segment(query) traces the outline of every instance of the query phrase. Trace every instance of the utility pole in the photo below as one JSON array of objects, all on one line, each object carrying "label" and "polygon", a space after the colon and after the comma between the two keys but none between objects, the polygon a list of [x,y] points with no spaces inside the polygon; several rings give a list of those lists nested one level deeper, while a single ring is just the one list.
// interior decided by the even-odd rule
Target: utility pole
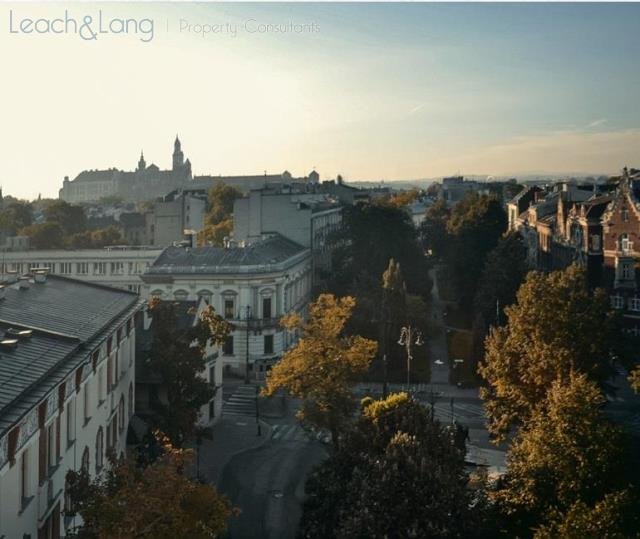
[{"label": "utility pole", "polygon": [[257,432],[257,436],[261,436],[261,428],[259,412],[259,396],[260,386],[256,384],[255,393],[255,402],[256,418]]},{"label": "utility pole", "polygon": [[415,329],[411,325],[406,327],[402,327],[400,337],[398,341],[398,344],[405,347],[407,355],[407,386],[410,386],[411,374],[412,348],[412,345],[420,346],[424,344],[420,330]]},{"label": "utility pole", "polygon": [[251,308],[248,304],[246,307],[246,343],[245,366],[245,384],[249,384],[249,342],[250,324]]}]

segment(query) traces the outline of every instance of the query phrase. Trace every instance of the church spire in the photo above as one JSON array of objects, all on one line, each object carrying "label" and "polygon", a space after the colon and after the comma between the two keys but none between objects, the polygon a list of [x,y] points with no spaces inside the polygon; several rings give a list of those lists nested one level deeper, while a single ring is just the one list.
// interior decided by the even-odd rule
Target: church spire
[{"label": "church spire", "polygon": [[176,138],[174,143],[173,162],[173,169],[174,171],[178,170],[182,168],[184,164],[184,155],[181,149],[181,143],[176,133]]},{"label": "church spire", "polygon": [[138,171],[144,171],[146,168],[146,163],[144,157],[143,151],[141,150],[140,158],[138,164]]}]

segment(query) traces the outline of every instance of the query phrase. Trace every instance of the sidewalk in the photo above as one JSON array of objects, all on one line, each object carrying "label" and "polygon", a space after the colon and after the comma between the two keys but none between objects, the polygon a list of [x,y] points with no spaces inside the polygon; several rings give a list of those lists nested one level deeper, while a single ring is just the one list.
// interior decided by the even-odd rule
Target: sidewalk
[{"label": "sidewalk", "polygon": [[234,416],[226,418],[223,417],[221,421],[212,427],[213,436],[211,440],[205,439],[200,447],[199,464],[200,477],[210,483],[217,484],[227,463],[238,453],[259,447],[266,443],[271,437],[271,426],[260,420],[261,436],[257,436],[257,427],[255,419],[249,416],[245,417]]}]

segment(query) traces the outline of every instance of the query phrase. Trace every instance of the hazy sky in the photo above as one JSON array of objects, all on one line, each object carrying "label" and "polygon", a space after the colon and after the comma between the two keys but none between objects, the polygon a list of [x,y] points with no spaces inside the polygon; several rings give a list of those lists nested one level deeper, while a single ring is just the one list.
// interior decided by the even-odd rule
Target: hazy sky
[{"label": "hazy sky", "polygon": [[[341,173],[348,179],[386,180],[430,177],[450,174],[613,173],[625,165],[640,165],[640,5],[618,4],[171,4],[110,4],[0,4],[0,96],[2,105],[0,137],[0,181],[5,193],[28,197],[56,195],[65,174],[73,178],[83,169],[116,167],[133,170],[143,148],[147,162],[169,168],[174,137],[177,131],[196,174],[245,174],[288,171],[305,176],[314,166],[325,179]],[[64,17],[73,19],[91,16],[96,31],[101,8],[104,28],[122,18],[153,19],[154,38],[144,44],[150,34],[98,34],[95,40],[83,40],[67,23],[67,34],[46,33],[48,21]],[[263,32],[262,24],[286,25],[290,22],[305,26],[306,32]],[[21,32],[19,24],[40,18],[39,34]],[[217,25],[209,34],[196,33],[202,24]]]}]

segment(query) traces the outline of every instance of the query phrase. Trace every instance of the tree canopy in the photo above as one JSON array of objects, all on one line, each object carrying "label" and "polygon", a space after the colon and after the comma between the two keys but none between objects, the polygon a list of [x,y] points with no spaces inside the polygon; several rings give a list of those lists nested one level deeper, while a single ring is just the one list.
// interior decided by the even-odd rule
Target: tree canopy
[{"label": "tree canopy", "polygon": [[70,204],[63,200],[55,200],[43,209],[44,217],[48,223],[57,223],[62,229],[65,235],[69,235],[84,231],[87,227],[87,219],[84,210],[81,206]]},{"label": "tree canopy", "polygon": [[613,372],[611,356],[619,345],[619,330],[614,314],[610,311],[608,299],[602,290],[591,292],[588,288],[584,271],[575,265],[565,270],[547,274],[530,272],[517,294],[517,303],[505,309],[507,326],[492,329],[485,343],[485,357],[478,370],[488,385],[480,390],[489,420],[488,429],[499,439],[505,436],[511,427],[520,424],[528,418],[539,402],[543,401],[552,382],[564,379],[573,371],[582,372],[598,384],[604,385]]},{"label": "tree canopy", "polygon": [[236,198],[240,198],[243,194],[236,188],[220,182],[214,185],[209,191],[208,196],[209,210],[206,219],[206,224],[215,225],[225,220],[229,219],[233,212],[234,202]]},{"label": "tree canopy", "polygon": [[67,482],[72,508],[68,515],[80,514],[83,522],[81,526],[67,531],[67,537],[76,537],[80,539],[106,539],[114,537],[145,537],[162,538],[187,537],[197,539],[220,537],[226,530],[228,518],[233,514],[228,499],[218,494],[213,486],[192,480],[185,475],[184,471],[193,459],[193,451],[174,448],[167,439],[158,436],[163,445],[163,454],[153,463],[144,468],[137,468],[131,460],[115,460],[112,456],[110,469],[92,480],[86,470],[67,472]]},{"label": "tree canopy", "polygon": [[316,468],[308,480],[300,535],[307,538],[358,537],[473,537],[481,525],[480,511],[473,492],[468,486],[468,477],[464,469],[464,441],[457,436],[454,428],[441,425],[425,407],[402,392],[379,401],[368,400],[364,402],[361,416],[346,434],[340,448]]},{"label": "tree canopy", "polygon": [[208,346],[222,344],[231,330],[231,326],[226,320],[215,313],[213,307],[207,306],[199,316],[195,326],[183,328],[177,322],[177,308],[175,304],[152,298],[149,303],[148,311],[152,319],[152,341],[150,355],[147,361],[148,368],[158,375],[166,390],[166,403],[161,400],[151,404],[155,407],[157,426],[165,432],[173,444],[179,446],[193,433],[200,407],[206,404],[213,396],[215,390],[202,375],[205,367]]},{"label": "tree canopy", "polygon": [[[597,386],[584,374],[571,372],[567,379],[552,382],[547,397],[532,413],[525,426],[520,430],[508,451],[508,470],[494,496],[503,510],[512,533],[517,536],[528,535],[530,530],[540,528],[539,537],[579,537],[574,533],[578,529],[594,531],[594,525],[602,534],[587,534],[588,537],[631,537],[630,531],[638,532],[638,518],[627,508],[632,491],[628,489],[628,475],[627,446],[622,431],[607,421],[601,410],[605,400]],[[566,535],[555,535],[561,530],[565,530]]]},{"label": "tree canopy", "polygon": [[351,386],[359,376],[366,372],[376,352],[377,343],[359,336],[349,337],[344,335],[344,328],[355,307],[355,300],[351,297],[337,298],[330,294],[322,294],[309,306],[309,319],[306,323],[296,314],[285,317],[281,323],[290,332],[301,332],[301,338],[269,372],[264,393],[270,395],[283,388],[303,401],[298,415],[300,419],[320,428],[331,431],[334,444],[338,444],[342,427],[349,422],[355,407],[355,401],[351,391]]}]

